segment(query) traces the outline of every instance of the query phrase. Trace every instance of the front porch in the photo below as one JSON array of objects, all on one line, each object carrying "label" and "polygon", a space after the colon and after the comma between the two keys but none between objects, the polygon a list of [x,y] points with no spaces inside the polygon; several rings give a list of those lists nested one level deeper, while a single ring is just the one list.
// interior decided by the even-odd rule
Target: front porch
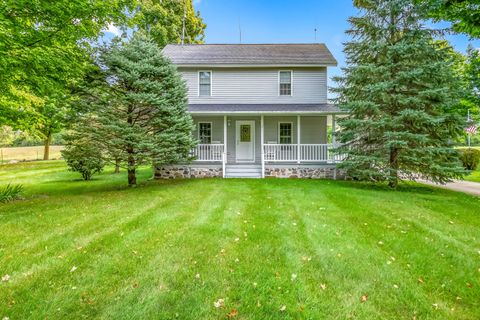
[{"label": "front porch", "polygon": [[[273,176],[281,176],[286,172],[294,176],[304,176],[302,173],[335,168],[335,164],[342,159],[331,151],[335,147],[336,113],[319,115],[283,114],[239,115],[235,114],[213,115],[192,115],[197,129],[193,133],[194,137],[200,142],[192,152],[195,159],[192,167],[216,168],[221,171],[222,176],[237,176],[230,173],[232,172],[240,173],[238,176],[249,176],[248,173],[259,172],[258,177]],[[245,174],[241,174],[244,167]]]}]

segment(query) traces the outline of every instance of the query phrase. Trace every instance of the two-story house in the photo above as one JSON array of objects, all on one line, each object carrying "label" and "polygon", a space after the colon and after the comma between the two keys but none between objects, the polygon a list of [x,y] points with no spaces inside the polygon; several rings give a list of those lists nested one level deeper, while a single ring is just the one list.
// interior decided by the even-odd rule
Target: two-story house
[{"label": "two-story house", "polygon": [[195,159],[191,164],[169,166],[157,169],[156,178],[195,177],[263,177],[267,176],[313,178],[335,177],[337,173],[335,167],[336,158],[331,151],[336,138],[328,140],[327,127],[335,129],[335,116],[341,113],[337,107],[327,103],[327,68],[338,63],[324,44],[205,44],[201,45],[167,45],[162,52],[178,67],[188,86],[189,110],[197,127],[193,134],[200,144],[192,151]]}]

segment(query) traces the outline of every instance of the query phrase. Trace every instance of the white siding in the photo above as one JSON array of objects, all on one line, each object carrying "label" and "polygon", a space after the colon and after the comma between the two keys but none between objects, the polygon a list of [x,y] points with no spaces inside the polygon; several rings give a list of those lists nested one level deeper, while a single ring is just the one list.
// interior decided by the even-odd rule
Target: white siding
[{"label": "white siding", "polygon": [[[180,70],[187,83],[189,90],[189,103],[193,104],[226,103],[248,104],[269,103],[289,104],[302,103],[327,103],[327,77],[326,68],[232,68],[226,69],[204,68],[200,70],[212,70],[212,96],[203,97],[198,97],[198,71],[201,69],[187,69],[181,68]],[[279,70],[293,70],[292,96],[279,96],[279,91],[278,74]]]}]

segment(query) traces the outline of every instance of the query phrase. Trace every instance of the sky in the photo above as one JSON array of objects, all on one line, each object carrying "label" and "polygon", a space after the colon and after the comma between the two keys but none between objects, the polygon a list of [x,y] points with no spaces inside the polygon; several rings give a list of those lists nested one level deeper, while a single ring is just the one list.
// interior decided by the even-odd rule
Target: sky
[{"label": "sky", "polygon": [[[205,43],[240,43],[239,31],[241,27],[242,43],[308,43],[321,42],[326,44],[338,62],[338,67],[331,67],[328,71],[329,77],[341,74],[340,68],[346,64],[342,50],[342,43],[348,39],[343,32],[349,27],[347,17],[357,15],[357,9],[353,7],[352,0],[220,0],[194,0],[195,8],[200,14],[207,26],[205,33]],[[454,35],[446,37],[457,51],[465,53],[469,40],[467,36],[461,35]],[[480,39],[471,42],[474,47],[480,48]],[[333,82],[329,79],[328,86],[334,86]],[[318,29],[315,41],[314,28]],[[442,23],[441,26],[447,26],[447,23]]]}]

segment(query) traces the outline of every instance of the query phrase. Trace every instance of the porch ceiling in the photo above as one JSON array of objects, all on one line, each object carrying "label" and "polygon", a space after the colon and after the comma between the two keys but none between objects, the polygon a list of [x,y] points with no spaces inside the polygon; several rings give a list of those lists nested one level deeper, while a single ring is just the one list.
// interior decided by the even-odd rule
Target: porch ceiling
[{"label": "porch ceiling", "polygon": [[193,114],[273,114],[341,114],[346,112],[340,110],[338,106],[331,104],[189,104],[189,112]]}]

